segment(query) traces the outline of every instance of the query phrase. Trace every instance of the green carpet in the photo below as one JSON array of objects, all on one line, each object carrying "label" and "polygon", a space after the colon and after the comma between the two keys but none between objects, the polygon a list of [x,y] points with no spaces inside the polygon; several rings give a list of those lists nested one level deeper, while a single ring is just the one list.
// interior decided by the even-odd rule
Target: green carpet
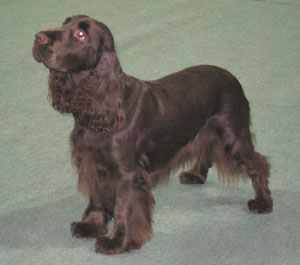
[{"label": "green carpet", "polygon": [[[1,0],[0,7],[0,227],[0,265],[68,264],[136,265],[239,264],[273,265],[300,264],[300,161],[300,0],[253,1],[249,0],[172,0],[160,1],[134,0],[130,1],[104,0],[75,1],[69,0]],[[69,227],[71,222],[79,219],[87,203],[85,197],[76,191],[77,180],[70,163],[68,137],[73,125],[72,117],[60,115],[52,109],[47,99],[47,69],[34,61],[31,52],[34,35],[39,30],[60,25],[65,17],[74,14],[86,14],[107,24],[114,35],[119,57],[125,72],[142,79],[154,79],[194,64],[213,64],[226,68],[238,77],[250,102],[252,113],[252,129],[257,139],[257,150],[270,157],[272,166],[270,184],[274,201],[274,212],[268,215],[258,215],[249,213],[246,203],[253,195],[251,182],[235,187],[218,185],[216,170],[210,171],[207,184],[203,186],[181,186],[175,173],[171,178],[169,184],[158,187],[154,192],[157,203],[154,212],[154,237],[140,250],[116,256],[105,256],[94,252],[94,240],[81,240],[72,238]]]}]

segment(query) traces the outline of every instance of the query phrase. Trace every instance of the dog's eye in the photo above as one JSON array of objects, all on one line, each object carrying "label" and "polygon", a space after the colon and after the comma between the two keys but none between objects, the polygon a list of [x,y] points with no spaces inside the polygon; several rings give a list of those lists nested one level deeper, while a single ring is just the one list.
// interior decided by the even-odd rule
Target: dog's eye
[{"label": "dog's eye", "polygon": [[81,41],[84,41],[86,37],[85,32],[81,30],[79,30],[75,32],[75,37]]}]

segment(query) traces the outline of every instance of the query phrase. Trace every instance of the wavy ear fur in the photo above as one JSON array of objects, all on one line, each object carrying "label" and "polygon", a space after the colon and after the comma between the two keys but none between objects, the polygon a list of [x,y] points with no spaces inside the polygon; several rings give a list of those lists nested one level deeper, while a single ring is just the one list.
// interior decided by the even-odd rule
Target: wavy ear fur
[{"label": "wavy ear fur", "polygon": [[72,102],[74,97],[75,91],[70,81],[70,77],[69,74],[61,72],[50,70],[50,74],[48,82],[49,88],[49,92],[48,96],[51,100],[52,106],[57,110],[62,113],[68,113],[72,112]]},{"label": "wavy ear fur", "polygon": [[[83,96],[89,103],[82,108],[79,105],[79,112],[77,116],[81,125],[85,126],[95,131],[114,131],[121,128],[125,121],[125,112],[122,108],[122,97],[121,93],[122,79],[122,73],[118,71],[114,71],[113,68],[116,68],[115,64],[119,64],[114,52],[103,52],[101,58],[100,62],[97,66],[94,72],[91,73],[89,80],[83,85],[85,92]],[[80,105],[82,105],[82,100],[79,100]],[[121,69],[119,65],[119,70]]]},{"label": "wavy ear fur", "polygon": [[101,59],[94,70],[77,73],[65,73],[50,71],[49,86],[49,95],[52,100],[52,106],[62,113],[72,112],[82,126],[87,127],[92,130],[97,132],[102,131],[114,131],[121,128],[125,121],[125,112],[122,108],[122,97],[121,93],[122,81],[124,76],[118,59],[114,51],[102,50]]},{"label": "wavy ear fur", "polygon": [[[81,124],[82,125],[87,127],[94,131],[115,131],[121,128],[125,121],[125,112],[122,108],[122,83],[123,73],[118,59],[114,51],[102,50],[101,58],[95,69],[90,75],[83,85],[82,90],[86,92],[84,96],[89,104],[85,104],[84,108],[80,109],[77,116]],[[83,100],[79,100],[80,103]]]}]

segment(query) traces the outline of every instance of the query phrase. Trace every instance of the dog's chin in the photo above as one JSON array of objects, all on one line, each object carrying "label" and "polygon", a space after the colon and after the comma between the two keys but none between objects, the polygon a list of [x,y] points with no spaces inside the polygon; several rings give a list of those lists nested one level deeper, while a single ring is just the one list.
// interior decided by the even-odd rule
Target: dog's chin
[{"label": "dog's chin", "polygon": [[60,72],[67,73],[71,71],[67,71],[69,70],[61,67],[59,67],[51,66],[45,62],[42,63],[46,66],[44,67],[46,67],[51,71],[58,72]]},{"label": "dog's chin", "polygon": [[44,60],[39,57],[38,56],[39,61],[37,60],[39,63],[43,63],[45,67],[49,69],[49,71],[62,72],[66,73],[69,72],[68,69],[65,68],[52,63],[51,64],[51,60]]},{"label": "dog's chin", "polygon": [[61,64],[54,59],[52,60],[41,59],[41,61],[44,65],[47,68],[51,71],[67,73],[75,73],[80,72],[80,69],[74,68],[70,68],[66,65],[63,63],[61,63]]}]

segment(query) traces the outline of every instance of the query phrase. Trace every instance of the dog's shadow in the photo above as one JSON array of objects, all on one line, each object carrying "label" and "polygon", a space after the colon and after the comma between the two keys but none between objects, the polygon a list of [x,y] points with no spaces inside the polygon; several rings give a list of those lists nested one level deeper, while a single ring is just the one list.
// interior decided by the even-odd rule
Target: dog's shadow
[{"label": "dog's shadow", "polygon": [[[88,202],[79,194],[59,200],[55,200],[37,207],[29,208],[24,208],[14,211],[6,213],[0,214],[0,245],[9,248],[32,248],[36,249],[54,246],[59,247],[59,246],[73,248],[77,246],[82,246],[81,240],[76,239],[72,240],[70,229],[70,223],[74,221],[79,221],[82,213]],[[241,196],[235,196],[220,194],[217,196],[211,193],[211,189],[215,189],[216,184],[208,182],[205,188],[200,185],[177,186],[178,192],[182,193],[183,189],[190,188],[184,193],[197,193],[197,200],[192,200],[187,204],[184,197],[174,201],[167,198],[172,197],[170,189],[165,189],[163,194],[160,188],[155,194],[158,204],[154,213],[154,220],[156,214],[160,214],[159,205],[164,204],[166,198],[167,202],[171,207],[174,202],[177,208],[183,211],[183,216],[185,211],[190,210],[195,210],[199,211],[219,205],[224,205],[232,207],[238,207],[242,211],[247,211],[244,201]],[[87,247],[93,248],[94,240],[86,240],[91,243]],[[111,222],[108,229],[111,230],[113,225]]]},{"label": "dog's shadow", "polygon": [[0,245],[9,248],[44,248],[48,246],[66,246],[73,247],[76,241],[72,239],[70,228],[70,222],[79,220],[73,220],[74,216],[80,220],[80,214],[84,209],[86,202],[82,199],[78,195],[66,198],[36,207],[27,209],[26,208],[6,213],[0,215]]}]

